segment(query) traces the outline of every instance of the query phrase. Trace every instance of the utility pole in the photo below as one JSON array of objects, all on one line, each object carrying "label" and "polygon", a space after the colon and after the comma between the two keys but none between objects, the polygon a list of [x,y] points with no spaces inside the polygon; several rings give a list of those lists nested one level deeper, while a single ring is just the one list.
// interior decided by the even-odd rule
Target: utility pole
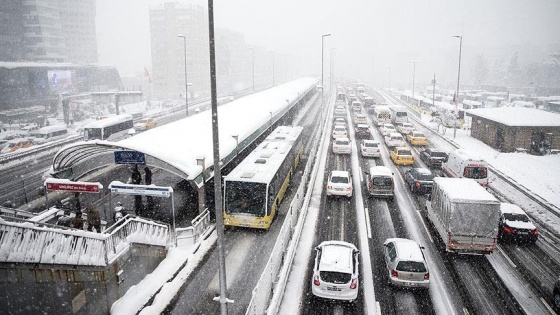
[{"label": "utility pole", "polygon": [[454,129],[454,133],[453,137],[455,140],[456,135],[457,127],[458,103],[459,93],[460,71],[461,60],[462,48],[462,36],[456,35],[452,37],[459,38],[460,40],[459,58],[458,65],[458,72],[457,85],[455,101]]}]

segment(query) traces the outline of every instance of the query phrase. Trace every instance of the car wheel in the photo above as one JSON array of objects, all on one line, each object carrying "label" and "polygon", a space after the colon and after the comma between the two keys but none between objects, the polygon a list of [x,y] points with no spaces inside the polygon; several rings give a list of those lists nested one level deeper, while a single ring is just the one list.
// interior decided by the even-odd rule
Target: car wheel
[{"label": "car wheel", "polygon": [[560,293],[555,293],[554,296],[554,303],[556,306],[556,308],[560,309]]}]

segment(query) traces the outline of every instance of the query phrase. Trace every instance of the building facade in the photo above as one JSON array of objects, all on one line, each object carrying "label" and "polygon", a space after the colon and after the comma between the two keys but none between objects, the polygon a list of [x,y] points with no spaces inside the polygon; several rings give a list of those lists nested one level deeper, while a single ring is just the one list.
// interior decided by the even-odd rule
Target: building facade
[{"label": "building facade", "polygon": [[560,114],[548,112],[542,110],[516,107],[501,107],[499,108],[490,108],[467,110],[466,114],[472,117],[471,130],[471,136],[502,152],[513,152],[523,150],[533,154],[541,155],[553,150],[560,150]]},{"label": "building facade", "polygon": [[0,61],[29,61],[52,62],[97,63],[97,44],[95,22],[95,0],[82,0],[78,1],[66,0],[5,0],[0,3],[0,45]]}]

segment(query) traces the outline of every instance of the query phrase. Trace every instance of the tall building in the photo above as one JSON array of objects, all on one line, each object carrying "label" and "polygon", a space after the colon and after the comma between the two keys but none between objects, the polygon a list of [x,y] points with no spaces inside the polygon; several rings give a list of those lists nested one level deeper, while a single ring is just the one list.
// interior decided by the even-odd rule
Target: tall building
[{"label": "tall building", "polygon": [[[210,88],[209,77],[209,52],[207,11],[202,6],[194,5],[185,5],[174,3],[164,3],[150,8],[150,23],[153,87],[154,97],[162,99],[176,99],[185,97],[185,42],[186,44],[187,72],[187,81],[191,84],[188,89],[190,99],[196,94],[208,97]],[[178,37],[180,33],[184,38]]]},{"label": "tall building", "polygon": [[95,0],[2,0],[0,4],[0,61],[30,61],[53,62],[91,63],[97,63],[97,44],[95,24]]}]

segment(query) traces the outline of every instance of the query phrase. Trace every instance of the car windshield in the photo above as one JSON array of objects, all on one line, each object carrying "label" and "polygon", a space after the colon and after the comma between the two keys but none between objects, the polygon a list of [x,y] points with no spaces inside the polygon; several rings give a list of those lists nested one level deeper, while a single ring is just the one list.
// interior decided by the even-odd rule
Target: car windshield
[{"label": "car windshield", "polygon": [[435,151],[437,152],[432,151],[431,154],[432,157],[442,157],[444,158],[448,155],[444,152],[439,152]]},{"label": "car windshield", "polygon": [[426,136],[422,133],[414,133],[413,136],[416,137],[420,137],[424,138]]},{"label": "car windshield", "polygon": [[527,215],[523,214],[507,213],[505,213],[504,216],[505,219],[509,221],[517,221],[526,222],[530,222],[530,221]]},{"label": "car windshield", "polygon": [[467,178],[478,179],[482,179],[487,177],[487,171],[486,167],[465,167],[463,176]]}]

